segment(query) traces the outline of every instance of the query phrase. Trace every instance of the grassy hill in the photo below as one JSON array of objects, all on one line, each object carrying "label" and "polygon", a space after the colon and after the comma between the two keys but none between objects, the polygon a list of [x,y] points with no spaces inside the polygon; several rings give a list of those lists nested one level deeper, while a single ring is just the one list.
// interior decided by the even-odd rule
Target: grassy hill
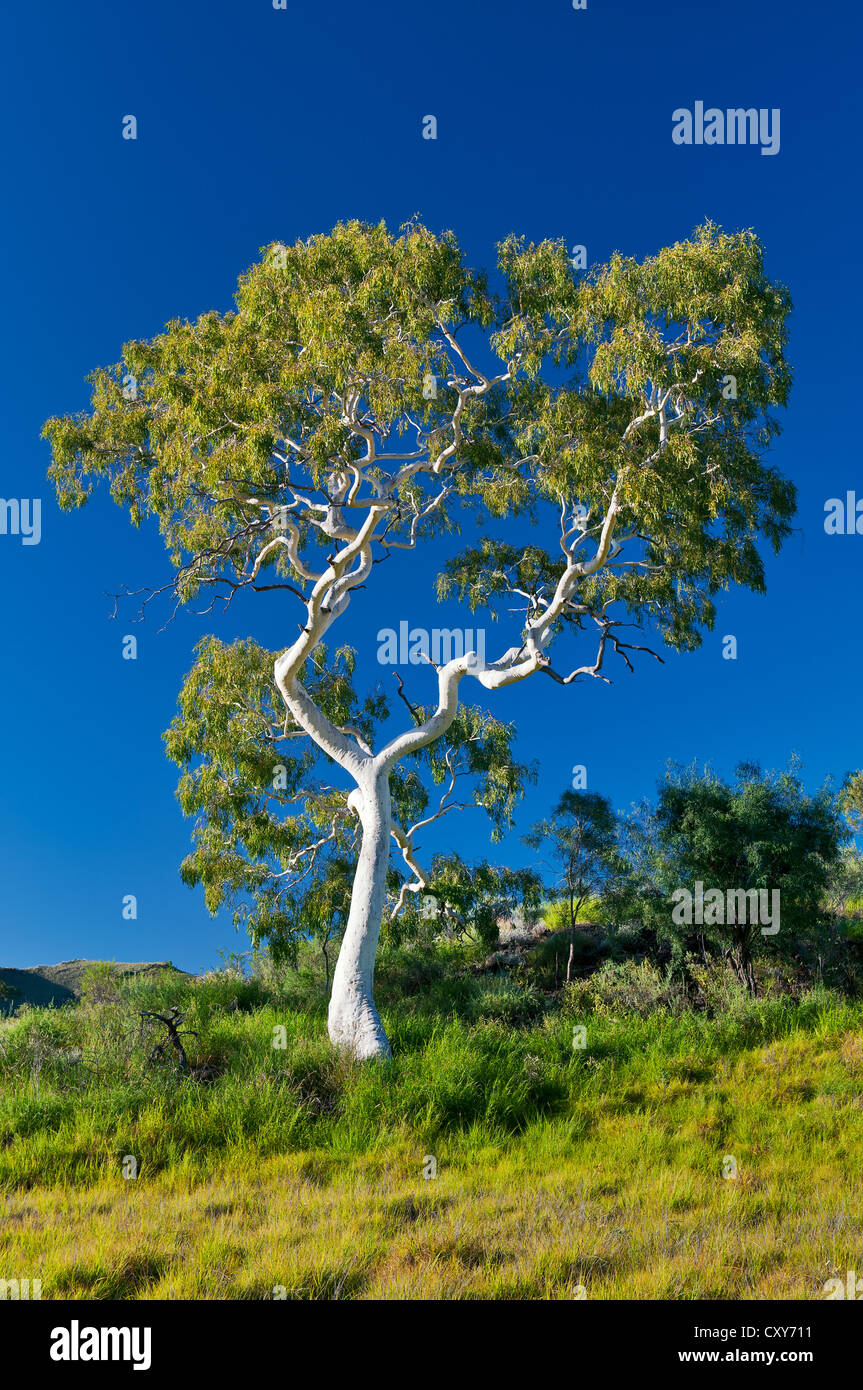
[{"label": "grassy hill", "polygon": [[[0,1180],[6,1218],[0,1225],[0,1273],[42,1278],[43,1298],[378,1298],[820,1298],[826,1278],[863,1266],[863,1236],[854,1192],[863,1154],[863,1005],[820,990],[753,1001],[731,991],[694,1009],[666,993],[659,973],[634,964],[546,993],[529,976],[480,974],[470,959],[403,952],[383,956],[378,997],[396,1055],[390,1063],[356,1064],[334,1055],[326,1039],[324,986],[312,969],[251,981],[230,970],[195,979],[168,972],[126,977],[114,997],[54,1010],[33,1009],[0,1025]],[[156,1036],[138,1014],[176,1005],[186,1012],[190,1059],[211,1064],[215,1078],[207,1085],[182,1076],[170,1059],[146,1062]]]},{"label": "grassy hill", "polygon": [[[82,980],[85,970],[96,962],[85,959],[75,959],[51,966],[41,965],[26,969],[0,968],[0,982],[10,988],[12,992],[9,998],[0,998],[0,1015],[7,1014],[23,1003],[39,1008],[59,1007],[80,997]],[[138,963],[115,963],[116,972],[121,976],[156,974],[175,969],[170,962],[142,962]]]}]

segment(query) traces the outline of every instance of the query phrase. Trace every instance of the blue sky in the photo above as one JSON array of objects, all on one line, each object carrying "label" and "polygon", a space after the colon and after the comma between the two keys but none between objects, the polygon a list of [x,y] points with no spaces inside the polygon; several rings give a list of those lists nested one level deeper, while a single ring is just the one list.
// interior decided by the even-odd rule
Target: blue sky
[{"label": "blue sky", "polygon": [[[124,340],[156,334],[168,319],[229,308],[237,277],[273,239],[291,242],[353,217],[397,226],[417,211],[433,229],[453,228],[471,262],[493,264],[495,243],[511,231],[585,245],[592,263],[617,249],[640,257],[686,235],[708,216],[726,228],[753,227],[766,245],[768,272],[791,288],[794,388],[772,461],[800,487],[797,529],[780,557],[768,560],[768,596],[729,594],[702,650],[573,689],[534,679],[497,696],[494,713],[519,725],[519,755],[540,762],[540,780],[520,809],[519,830],[546,812],[568,784],[574,763],[621,808],[652,791],[667,759],[709,760],[725,774],[744,756],[777,767],[798,751],[810,784],[863,764],[859,712],[863,665],[859,599],[863,536],[826,536],[824,502],[863,487],[856,414],[859,409],[859,14],[857,8],[743,0],[707,7],[676,1],[592,0],[579,12],[566,0],[439,0],[435,6],[290,0],[284,12],[267,0],[25,5],[18,0],[3,18],[2,183],[6,196],[0,483],[3,497],[42,498],[41,543],[0,534],[0,578],[4,595],[0,823],[0,965],[25,966],[79,956],[124,960],[169,958],[192,971],[217,963],[217,950],[244,947],[228,920],[213,920],[177,875],[190,841],[160,742],[204,622],[185,614],[163,633],[158,619],[130,629],[128,608],[113,622],[108,591],[164,582],[169,570],[155,529],[138,531],[103,497],[78,513],[60,515],[44,477],[49,451],[38,435],[44,418],[87,406],[86,372],[116,360]],[[706,106],[781,109],[781,150],[673,145],[672,112],[702,99]],[[398,583],[358,607],[353,642],[369,651],[378,625],[403,619],[405,592],[435,626],[430,573],[402,570]],[[296,619],[272,596],[215,625],[221,637],[252,634],[274,647]],[[473,810],[443,838],[469,855],[488,853],[487,827]],[[492,857],[527,862],[517,835]],[[138,635],[139,660],[121,660],[122,636]],[[738,636],[738,660],[721,659],[723,634]],[[121,898],[138,896],[138,920],[121,920]],[[437,116],[438,140],[421,139],[422,117]],[[137,116],[138,140],[120,138],[124,115]]]}]

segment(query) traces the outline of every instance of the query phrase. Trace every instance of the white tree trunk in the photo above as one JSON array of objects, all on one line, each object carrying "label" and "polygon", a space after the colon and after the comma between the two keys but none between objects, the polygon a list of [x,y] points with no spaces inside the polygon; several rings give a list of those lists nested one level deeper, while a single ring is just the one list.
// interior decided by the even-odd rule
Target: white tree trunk
[{"label": "white tree trunk", "polygon": [[[359,470],[330,479],[336,502],[310,507],[323,534],[346,543],[328,559],[328,568],[318,576],[298,559],[298,528],[287,522],[288,535],[269,541],[256,560],[253,577],[271,548],[283,545],[297,574],[315,585],[307,601],[307,617],[299,638],[274,661],[274,677],[290,718],[357,783],[349,802],[361,821],[362,839],[345,934],[334,973],[328,1020],[331,1042],[358,1059],[392,1055],[373,997],[374,962],[386,899],[386,880],[393,834],[416,878],[409,891],[419,891],[425,883],[413,857],[412,833],[427,820],[406,831],[392,823],[389,772],[397,762],[443,735],[456,717],[459,683],[468,672],[490,691],[520,681],[550,663],[545,653],[555,624],[568,605],[579,581],[603,568],[611,552],[618,505],[618,482],[606,512],[595,557],[581,562],[567,545],[566,517],[561,515],[562,542],[567,562],[551,600],[529,622],[519,646],[509,648],[498,661],[489,663],[474,651],[454,658],[438,670],[438,705],[427,719],[396,736],[377,756],[355,729],[337,727],[315,704],[297,677],[302,666],[349,604],[353,588],[364,583],[372,569],[372,543],[378,523],[392,510],[395,488],[420,470],[421,464],[410,461],[390,484],[390,496],[384,497],[381,482],[371,480],[377,500],[368,501],[368,516],[357,530],[344,521],[342,501],[353,502],[363,475]],[[481,377],[481,386],[460,389],[453,440],[430,466],[436,475],[459,446],[457,416],[469,394],[483,394],[494,382]],[[562,678],[564,685],[583,673],[597,675],[604,649],[604,634],[596,662]],[[349,418],[370,447],[364,465],[375,463],[372,434]]]},{"label": "white tree trunk", "polygon": [[391,806],[388,771],[375,772],[370,769],[350,798],[362,824],[362,841],[353,886],[349,916],[334,975],[328,1017],[329,1037],[334,1044],[359,1059],[391,1055],[391,1049],[374,1002],[373,979],[376,952],[386,897],[386,876],[390,858]]}]

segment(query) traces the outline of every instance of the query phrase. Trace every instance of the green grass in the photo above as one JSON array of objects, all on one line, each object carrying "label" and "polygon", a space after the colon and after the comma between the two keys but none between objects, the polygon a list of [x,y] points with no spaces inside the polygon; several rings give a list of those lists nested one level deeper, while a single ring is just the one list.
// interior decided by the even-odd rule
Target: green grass
[{"label": "green grass", "polygon": [[[655,1007],[608,980],[549,999],[527,983],[475,977],[455,955],[434,960],[404,953],[382,960],[378,999],[395,1054],[392,1061],[356,1064],[334,1055],[327,1041],[324,990],[308,970],[270,986],[225,972],[191,984],[173,977],[122,986],[117,999],[54,1010],[33,1010],[0,1025],[0,1278],[42,1278],[42,1297],[112,1298],[288,1297],[669,1298],[819,1297],[825,1278],[863,1266],[863,1242],[855,1195],[863,1150],[863,1007],[822,990],[752,1002],[739,996],[716,1017],[674,1005]],[[186,1007],[191,1059],[210,1061],[221,1073],[211,1086],[180,1078],[171,1066],[148,1068],[136,1010]],[[585,1048],[573,1048],[573,1027],[586,1027]],[[125,1156],[136,1159],[137,1178],[123,1178]],[[722,1177],[728,1157],[736,1160],[736,1178]],[[286,1048],[273,1048],[277,1029],[284,1029]]]}]

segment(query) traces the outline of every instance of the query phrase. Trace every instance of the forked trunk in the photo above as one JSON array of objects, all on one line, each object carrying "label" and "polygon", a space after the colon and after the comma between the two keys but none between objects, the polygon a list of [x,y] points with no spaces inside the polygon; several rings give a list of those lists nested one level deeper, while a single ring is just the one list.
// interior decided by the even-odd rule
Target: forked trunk
[{"label": "forked trunk", "polygon": [[374,1002],[373,983],[375,957],[385,902],[386,878],[390,855],[391,807],[388,777],[384,774],[369,779],[351,797],[362,826],[362,842],[353,885],[348,919],[334,974],[328,1017],[329,1037],[334,1044],[359,1059],[391,1055],[391,1049]]}]

